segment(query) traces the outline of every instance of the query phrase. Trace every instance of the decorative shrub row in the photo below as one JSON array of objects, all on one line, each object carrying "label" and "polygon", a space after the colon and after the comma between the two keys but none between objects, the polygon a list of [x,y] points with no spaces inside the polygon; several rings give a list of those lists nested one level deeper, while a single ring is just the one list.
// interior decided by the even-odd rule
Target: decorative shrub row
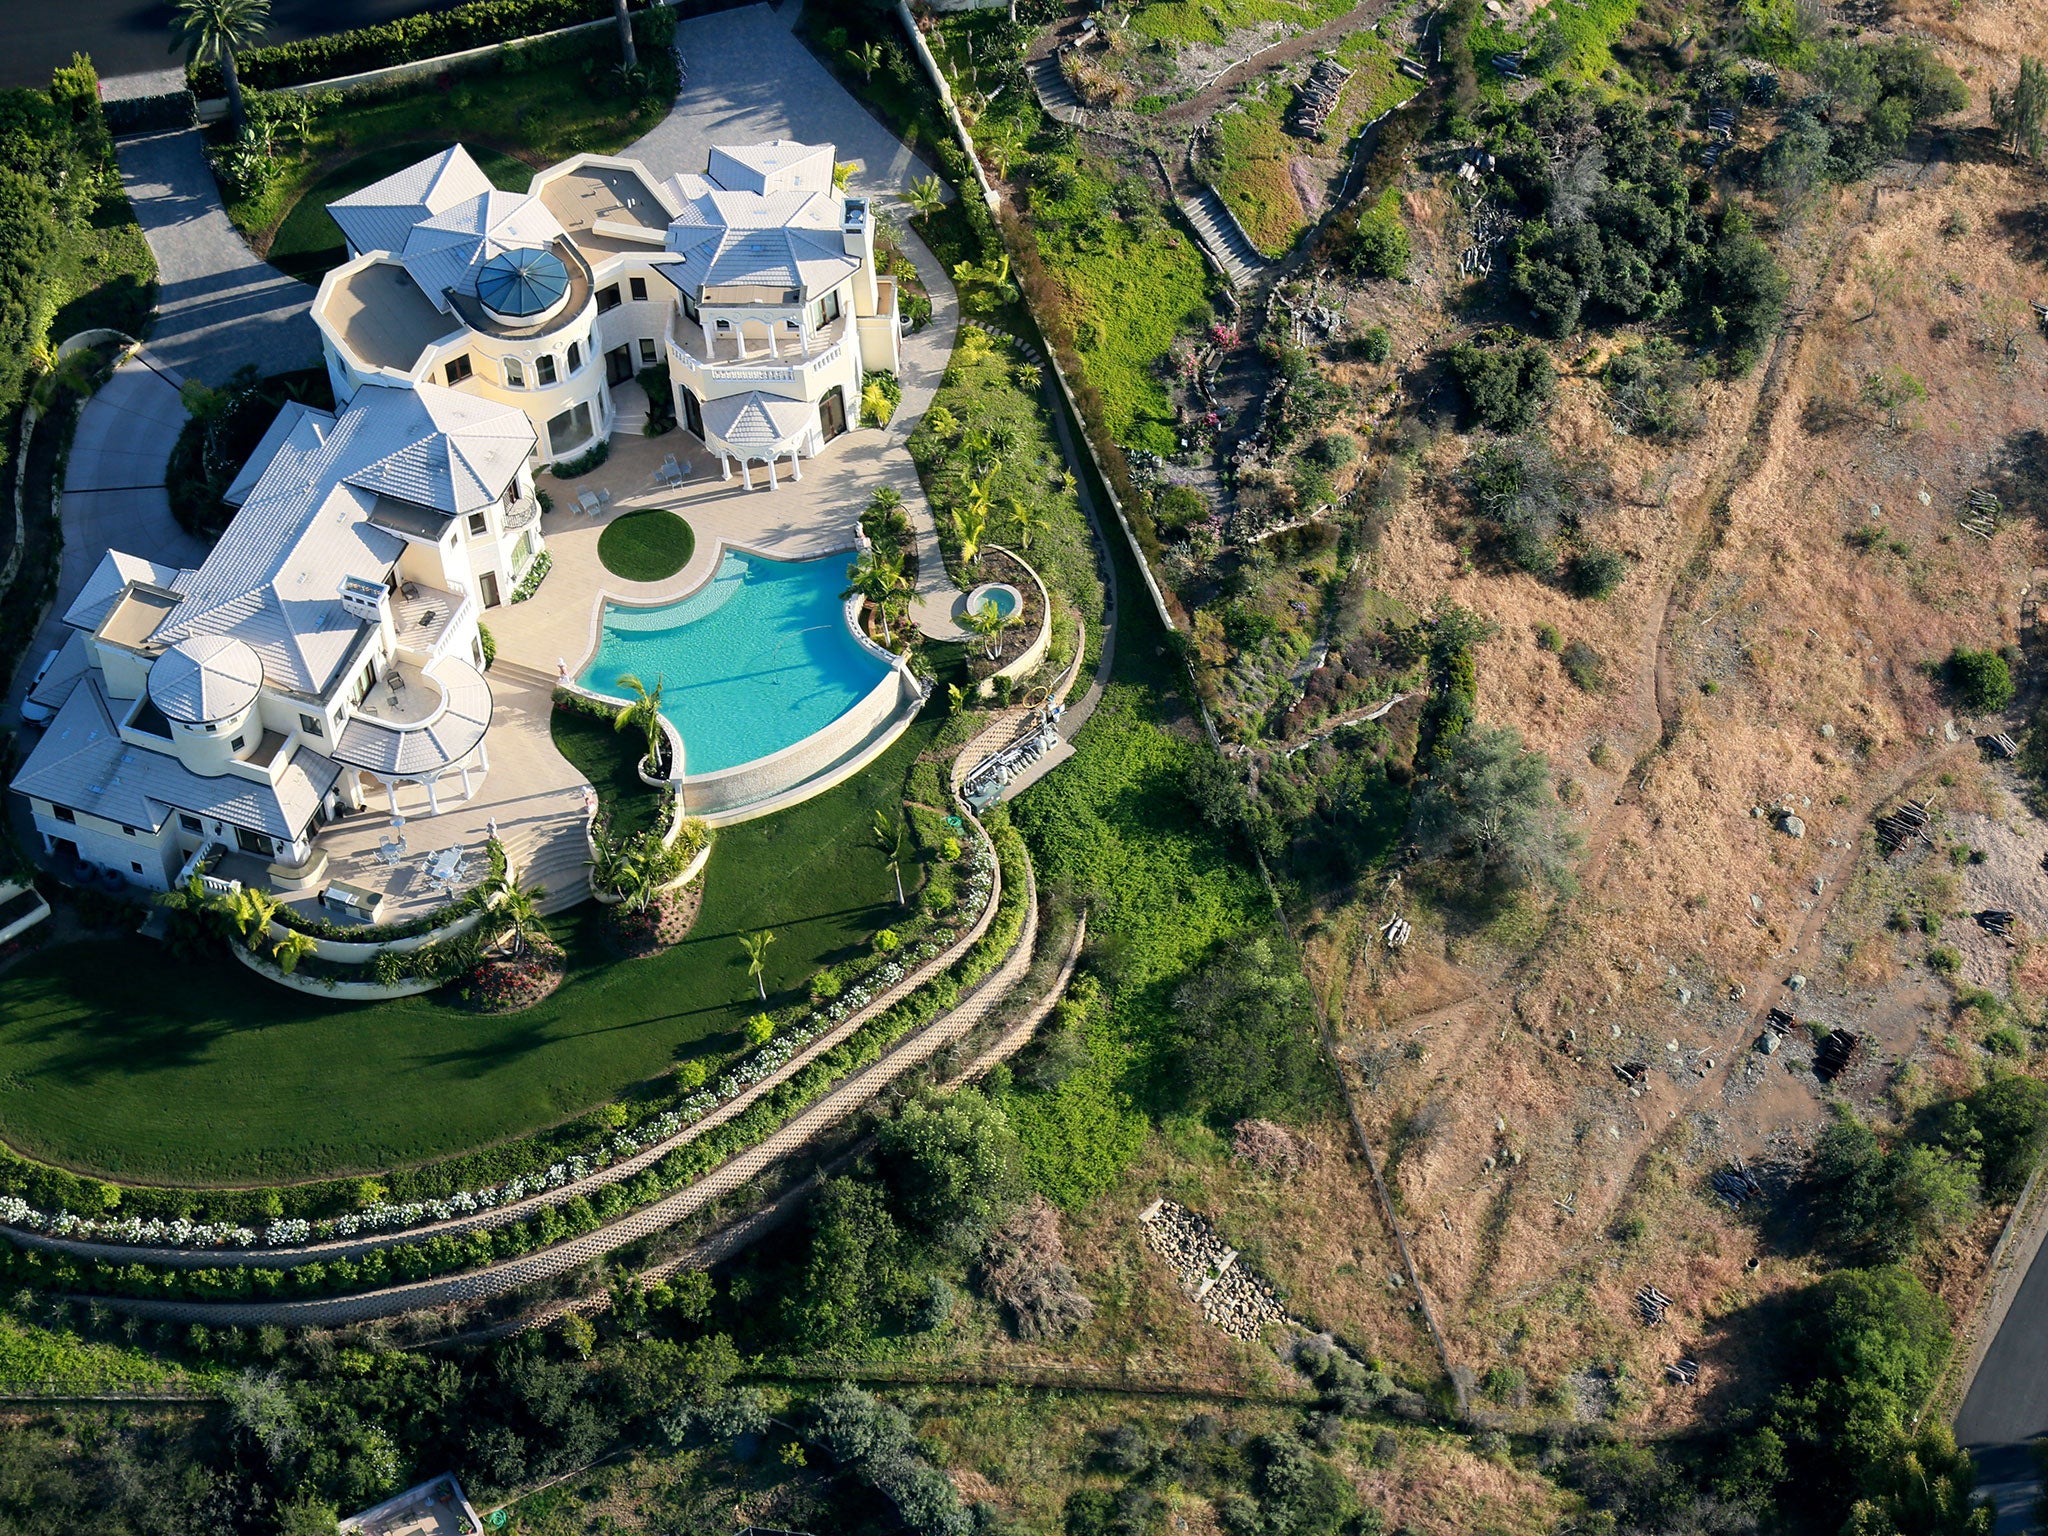
[{"label": "decorative shrub row", "polygon": [[[613,16],[611,0],[474,0],[451,9],[415,15],[341,33],[248,50],[237,57],[241,82],[245,88],[270,89],[342,77],[525,38]],[[188,64],[186,81],[199,99],[216,99],[225,93],[217,63]],[[643,46],[664,47],[673,39],[673,23],[667,17],[636,16],[635,34]],[[670,8],[677,15],[695,15],[728,8],[735,0],[683,0]],[[632,0],[635,11],[647,11],[647,0]]]},{"label": "decorative shrub row", "polygon": [[580,1195],[504,1227],[436,1237],[348,1258],[283,1269],[250,1266],[161,1269],[139,1263],[117,1264],[7,1245],[0,1248],[0,1278],[42,1289],[213,1302],[305,1299],[361,1292],[489,1266],[578,1237],[679,1190],[757,1144],[851,1075],[878,1060],[900,1040],[956,1005],[963,991],[987,975],[1018,940],[1025,916],[1025,851],[1020,837],[1005,825],[993,837],[1006,877],[997,913],[989,928],[954,967],[868,1023],[737,1116],[696,1140],[671,1151],[649,1168],[588,1198]]}]

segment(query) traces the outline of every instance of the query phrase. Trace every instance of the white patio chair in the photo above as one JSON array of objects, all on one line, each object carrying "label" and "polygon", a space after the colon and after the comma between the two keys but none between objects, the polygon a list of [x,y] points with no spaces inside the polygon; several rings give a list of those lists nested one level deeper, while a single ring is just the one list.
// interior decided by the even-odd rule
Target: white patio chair
[{"label": "white patio chair", "polygon": [[601,504],[597,496],[586,490],[578,494],[577,503],[581,511],[588,515],[594,515]]}]

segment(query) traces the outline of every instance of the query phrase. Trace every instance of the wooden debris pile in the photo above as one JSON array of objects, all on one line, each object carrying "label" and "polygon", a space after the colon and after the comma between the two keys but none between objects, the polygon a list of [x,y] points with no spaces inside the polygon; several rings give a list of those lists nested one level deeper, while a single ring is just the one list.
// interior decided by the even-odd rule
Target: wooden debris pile
[{"label": "wooden debris pile", "polygon": [[1183,1292],[1195,1301],[1209,1321],[1239,1340],[1254,1341],[1267,1323],[1285,1321],[1286,1314],[1268,1284],[1238,1263],[1238,1253],[1224,1242],[1204,1218],[1171,1200],[1159,1200],[1138,1216],[1150,1246],[1168,1261]]},{"label": "wooden debris pile", "polygon": [[1428,68],[1425,63],[1411,56],[1403,55],[1396,59],[1396,67],[1403,74],[1412,79],[1427,83],[1429,76]]},{"label": "wooden debris pile", "polygon": [[1631,1086],[1640,1086],[1647,1080],[1648,1063],[1639,1059],[1613,1063],[1613,1071],[1622,1082]]},{"label": "wooden debris pile", "polygon": [[1983,739],[1985,745],[2002,760],[2010,761],[2016,758],[2018,754],[2017,744],[2009,734],[2001,731],[1991,733]]},{"label": "wooden debris pile", "polygon": [[1645,1326],[1659,1326],[1664,1320],[1665,1315],[1673,1300],[1652,1285],[1645,1284],[1635,1293],[1634,1302],[1640,1319]]},{"label": "wooden debris pile", "polygon": [[1817,1046],[1814,1064],[1815,1075],[1823,1082],[1830,1082],[1847,1070],[1862,1046],[1862,1036],[1846,1028],[1835,1028]]},{"label": "wooden debris pile", "polygon": [[2012,931],[2015,919],[2014,911],[2005,909],[1987,909],[1976,914],[1975,919],[1979,926],[1996,936],[2010,941],[2013,937]]},{"label": "wooden debris pile", "polygon": [[1960,527],[1988,541],[1994,537],[2001,523],[2003,510],[2000,498],[1988,490],[1980,487],[1971,491],[1959,516]]},{"label": "wooden debris pile", "polygon": [[1713,1186],[1732,1209],[1738,1209],[1745,1199],[1763,1199],[1764,1189],[1739,1156],[1732,1160],[1728,1168],[1716,1172],[1711,1179]]},{"label": "wooden debris pile", "polygon": [[1298,136],[1315,137],[1321,133],[1329,117],[1335,111],[1351,72],[1333,59],[1319,59],[1297,92],[1288,117],[1288,130]]},{"label": "wooden debris pile", "polygon": [[1889,856],[1924,838],[1932,816],[1927,802],[1905,801],[1876,821],[1876,831],[1883,852]]},{"label": "wooden debris pile", "polygon": [[1678,1385],[1692,1386],[1697,1385],[1699,1374],[1699,1366],[1697,1361],[1690,1357],[1682,1357],[1675,1362],[1668,1363],[1665,1368],[1668,1379]]}]

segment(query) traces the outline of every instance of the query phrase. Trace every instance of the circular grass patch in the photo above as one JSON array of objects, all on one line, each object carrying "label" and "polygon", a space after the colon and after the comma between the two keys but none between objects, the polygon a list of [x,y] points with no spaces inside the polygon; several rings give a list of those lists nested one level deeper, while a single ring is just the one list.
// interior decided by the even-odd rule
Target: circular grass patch
[{"label": "circular grass patch", "polygon": [[601,562],[610,573],[635,582],[655,582],[671,577],[685,566],[694,552],[694,532],[688,523],[675,513],[657,507],[633,511],[607,524],[600,538],[598,550]]}]

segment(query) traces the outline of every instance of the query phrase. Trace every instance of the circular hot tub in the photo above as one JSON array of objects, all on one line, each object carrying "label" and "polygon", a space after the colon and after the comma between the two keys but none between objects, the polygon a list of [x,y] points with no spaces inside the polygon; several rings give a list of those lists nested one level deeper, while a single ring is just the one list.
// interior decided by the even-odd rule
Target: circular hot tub
[{"label": "circular hot tub", "polygon": [[972,589],[967,596],[965,607],[969,615],[978,615],[992,608],[996,615],[1006,621],[1017,616],[1023,607],[1022,595],[1016,587],[1005,583],[986,583]]}]

